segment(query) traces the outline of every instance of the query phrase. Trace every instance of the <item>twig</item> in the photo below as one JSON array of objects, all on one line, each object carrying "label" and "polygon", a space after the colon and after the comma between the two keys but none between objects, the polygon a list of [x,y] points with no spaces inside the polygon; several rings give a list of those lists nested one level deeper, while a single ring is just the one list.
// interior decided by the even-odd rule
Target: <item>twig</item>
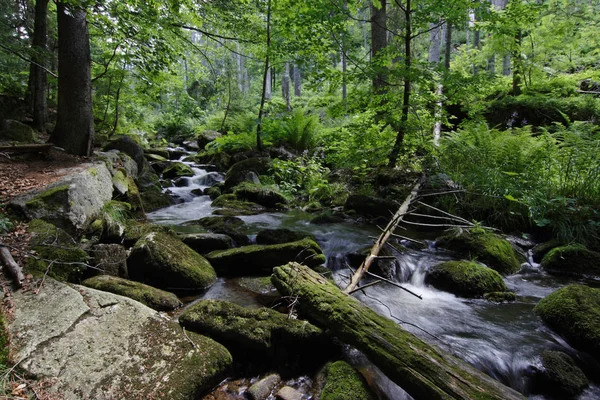
[{"label": "twig", "polygon": [[[359,286],[348,293],[349,294],[353,294],[354,292],[361,291],[366,288],[372,286],[382,283],[384,281],[378,280],[362,285],[363,286]],[[363,294],[365,293],[364,291]]]},{"label": "twig", "polygon": [[461,217],[451,214],[433,206],[432,206],[420,201],[417,201],[418,204],[425,206],[441,213],[457,219],[460,220],[465,223],[470,224],[471,224],[471,222]]},{"label": "twig", "polygon": [[394,237],[405,240],[413,242],[418,244],[425,245],[425,242],[414,239],[404,236],[393,233],[392,232],[391,236]]},{"label": "twig", "polygon": [[366,274],[373,277],[397,287],[405,291],[422,300],[422,296],[415,293],[397,283],[386,278],[380,276],[369,271],[366,271]]},{"label": "twig", "polygon": [[197,350],[197,346],[191,339],[187,334],[185,327],[182,327],[184,335],[191,344],[195,350]]}]

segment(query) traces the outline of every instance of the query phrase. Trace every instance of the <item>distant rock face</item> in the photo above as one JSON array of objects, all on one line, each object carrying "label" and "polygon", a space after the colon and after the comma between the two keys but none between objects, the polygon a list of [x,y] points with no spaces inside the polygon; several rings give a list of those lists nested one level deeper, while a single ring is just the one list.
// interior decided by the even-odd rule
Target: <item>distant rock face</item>
[{"label": "distant rock face", "polygon": [[0,140],[14,141],[19,142],[33,142],[37,140],[37,136],[36,133],[30,126],[15,120],[4,120],[0,125]]},{"label": "distant rock face", "polygon": [[185,336],[178,325],[145,306],[128,298],[79,286],[71,286],[47,279],[40,292],[16,292],[12,298],[15,305],[14,318],[9,327],[15,360],[21,360],[19,366],[27,373],[50,382],[49,392],[67,400],[92,399],[186,399],[198,398],[223,378],[231,363],[231,356],[223,346],[206,337],[190,332]]},{"label": "distant rock face", "polygon": [[112,199],[113,189],[113,184],[111,175],[104,163],[97,163],[93,164],[86,164],[80,172],[68,176],[43,190],[12,199],[11,204],[19,209],[30,219],[42,219],[70,232],[83,230],[88,227],[105,204]]}]

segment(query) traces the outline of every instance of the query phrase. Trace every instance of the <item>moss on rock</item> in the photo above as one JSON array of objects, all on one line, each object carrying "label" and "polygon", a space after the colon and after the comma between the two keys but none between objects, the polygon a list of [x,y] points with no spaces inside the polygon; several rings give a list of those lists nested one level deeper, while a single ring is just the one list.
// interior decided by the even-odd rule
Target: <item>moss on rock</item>
[{"label": "moss on rock", "polygon": [[350,365],[343,361],[337,361],[328,365],[325,372],[325,383],[320,398],[322,400],[376,400],[377,397],[370,388],[362,375]]},{"label": "moss on rock", "polygon": [[514,250],[508,241],[495,234],[487,232],[481,232],[463,231],[460,235],[448,234],[438,239],[437,244],[459,254],[479,261],[503,275],[510,275],[520,270],[520,264]]},{"label": "moss on rock", "polygon": [[571,245],[556,247],[549,251],[542,259],[541,265],[548,273],[563,275],[589,275],[600,276],[600,253],[589,250],[582,245]]},{"label": "moss on rock", "polygon": [[149,233],[154,232],[173,233],[173,231],[167,226],[149,223],[145,223],[136,221],[132,219],[128,219],[125,224],[125,231],[123,237],[123,243],[126,247],[130,247],[134,246],[137,241]]},{"label": "moss on rock", "polygon": [[173,162],[169,166],[165,168],[162,174],[163,178],[168,179],[172,179],[180,177],[190,177],[194,175],[193,169],[187,165],[183,163],[179,162]]},{"label": "moss on rock", "polygon": [[575,348],[590,353],[600,359],[600,289],[595,289],[584,285],[574,284],[562,288],[548,295],[538,303],[534,310],[548,326],[564,337]]},{"label": "moss on rock", "polygon": [[462,297],[472,298],[481,297],[486,293],[491,292],[504,292],[507,290],[504,282],[499,273],[487,267],[478,264],[474,262],[464,261],[449,261],[434,266],[429,272],[426,277],[426,282],[439,289],[448,291]]},{"label": "moss on rock", "polygon": [[215,207],[221,207],[221,210],[217,210],[213,213],[220,215],[229,215],[233,216],[238,215],[255,215],[265,211],[265,207],[256,203],[239,199],[235,194],[224,194],[226,195],[221,195],[213,201],[212,206]]},{"label": "moss on rock", "polygon": [[296,232],[285,228],[279,228],[277,229],[266,229],[262,230],[257,234],[256,239],[256,243],[262,245],[279,244],[297,241],[308,237],[313,240],[316,240],[312,234]]},{"label": "moss on rock", "polygon": [[243,246],[250,243],[248,236],[239,231],[244,228],[245,224],[243,220],[234,216],[215,216],[211,217],[205,217],[195,221],[190,221],[184,225],[199,225],[214,233],[223,234],[232,238],[237,246]]},{"label": "moss on rock", "polygon": [[270,274],[273,268],[287,263],[293,261],[297,261],[311,267],[315,267],[325,263],[326,259],[319,245],[314,241],[308,238],[289,243],[270,245],[252,245],[226,250],[213,251],[206,256],[220,275],[240,276],[251,275],[263,275]]},{"label": "moss on rock", "polygon": [[91,288],[108,292],[128,297],[158,311],[170,311],[179,308],[182,304],[177,297],[172,293],[161,290],[144,284],[113,276],[107,275],[100,275],[87,279],[81,283],[84,285]]},{"label": "moss on rock", "polygon": [[279,192],[276,188],[248,182],[243,182],[235,187],[234,192],[235,196],[240,199],[256,203],[268,208],[276,208],[285,206],[288,202],[284,195]]},{"label": "moss on rock", "polygon": [[2,308],[0,308],[0,369],[4,370],[8,363],[9,349],[9,339],[8,332],[5,319],[4,317]]},{"label": "moss on rock", "polygon": [[73,238],[63,230],[51,224],[41,220],[32,220],[28,225],[28,230],[32,235],[30,243],[32,250],[36,253],[36,257],[28,257],[25,267],[26,272],[30,273],[36,277],[42,277],[48,271],[47,275],[60,281],[76,282],[80,282],[87,270],[88,254],[83,250],[77,246]]},{"label": "moss on rock", "polygon": [[214,270],[207,260],[187,246],[176,235],[160,232],[151,232],[141,237],[133,247],[127,263],[129,275],[131,279],[162,288],[185,289],[197,289],[202,290],[211,286],[216,281],[216,275]]},{"label": "moss on rock", "polygon": [[570,356],[562,352],[546,350],[541,355],[541,360],[542,368],[536,375],[536,381],[534,387],[535,392],[544,393],[556,398],[567,399],[575,399],[583,390],[589,386],[589,382],[582,370],[578,367]]}]

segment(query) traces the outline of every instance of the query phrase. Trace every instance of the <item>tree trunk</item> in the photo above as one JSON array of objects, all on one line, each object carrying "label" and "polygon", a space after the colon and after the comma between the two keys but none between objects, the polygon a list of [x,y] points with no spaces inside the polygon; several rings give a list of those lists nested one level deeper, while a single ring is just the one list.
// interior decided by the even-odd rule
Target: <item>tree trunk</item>
[{"label": "tree trunk", "polygon": [[332,283],[307,267],[296,263],[290,263],[286,265],[274,268],[271,281],[283,295],[297,298],[299,310],[306,316],[324,326],[342,341],[355,347],[362,352],[393,381],[401,387],[416,400],[457,399],[478,399],[499,400],[524,399],[520,394],[496,381],[455,357],[435,347],[424,342],[392,321],[378,314],[355,299],[345,294]]},{"label": "tree trunk", "polygon": [[31,108],[33,120],[33,128],[41,132],[45,132],[45,127],[47,112],[47,78],[46,73],[43,69],[46,65],[47,37],[47,20],[48,0],[37,0],[35,4],[35,11],[34,30],[32,44],[33,53],[32,58],[33,63],[30,64],[30,80],[31,84],[30,88]]},{"label": "tree trunk", "polygon": [[57,5],[58,23],[58,54],[59,64],[57,124],[51,139],[54,144],[65,149],[69,153],[88,157],[91,153],[94,130],[91,89],[91,61],[89,37],[85,10],[70,6],[60,1]]},{"label": "tree trunk", "polygon": [[266,51],[264,69],[262,87],[262,93],[258,116],[258,121],[256,133],[257,147],[257,151],[262,151],[263,147],[261,135],[262,133],[262,121],[265,101],[267,100],[267,89],[269,90],[268,95],[268,99],[270,99],[270,73],[269,57],[271,38],[270,32],[271,12],[271,0],[268,0],[267,7]]},{"label": "tree trunk", "polygon": [[521,85],[523,73],[523,66],[521,54],[522,31],[518,30],[517,34],[515,36],[515,47],[516,49],[513,55],[513,69],[512,92],[512,96],[517,96],[521,94]]},{"label": "tree trunk", "polygon": [[445,45],[445,53],[444,66],[446,70],[450,69],[451,54],[452,46],[452,26],[450,22],[446,23]]},{"label": "tree trunk", "polygon": [[267,74],[265,83],[266,83],[264,91],[265,91],[265,97],[266,101],[267,101],[271,100],[272,96],[272,77],[271,68],[269,67],[266,72],[266,74]]},{"label": "tree trunk", "polygon": [[293,69],[293,75],[294,91],[294,95],[297,97],[301,97],[302,93],[301,86],[301,72],[299,66],[296,64],[294,64]]},{"label": "tree trunk", "polygon": [[373,92],[377,94],[382,94],[386,92],[387,73],[386,69],[383,65],[379,65],[378,59],[382,50],[387,46],[387,25],[386,0],[381,0],[380,3],[381,7],[377,8],[373,2],[371,2],[371,18],[370,22],[371,26],[371,52],[374,75],[372,79]]},{"label": "tree trunk", "polygon": [[0,262],[5,265],[7,269],[10,273],[14,280],[15,284],[18,288],[21,288],[25,279],[21,267],[16,263],[9,250],[0,241]]},{"label": "tree trunk", "polygon": [[411,0],[407,0],[404,10],[405,20],[405,32],[404,39],[405,45],[404,66],[405,70],[404,75],[404,88],[402,109],[400,122],[395,142],[389,157],[388,163],[388,167],[394,167],[400,152],[405,134],[408,128],[408,117],[410,108],[411,88],[411,74],[412,60],[411,56],[412,32],[411,19],[412,15],[411,4]]},{"label": "tree trunk", "polygon": [[290,97],[290,66],[289,62],[286,62],[284,68],[284,72],[282,76],[282,96],[286,104],[286,109],[287,111],[291,111]]},{"label": "tree trunk", "polygon": [[431,63],[437,64],[440,62],[441,54],[441,44],[442,30],[443,26],[439,23],[430,23],[430,38],[428,60]]}]

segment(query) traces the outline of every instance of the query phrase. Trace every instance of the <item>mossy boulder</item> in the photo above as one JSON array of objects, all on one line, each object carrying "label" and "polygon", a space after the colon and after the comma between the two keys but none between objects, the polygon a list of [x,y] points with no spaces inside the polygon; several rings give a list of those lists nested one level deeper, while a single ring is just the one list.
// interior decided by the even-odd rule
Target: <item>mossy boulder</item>
[{"label": "mossy boulder", "polygon": [[575,348],[589,353],[600,359],[600,290],[583,285],[574,284],[562,288],[548,295],[537,304],[534,310],[548,326],[561,335]]},{"label": "mossy boulder", "polygon": [[277,229],[266,229],[262,230],[257,234],[256,239],[256,243],[262,245],[279,244],[297,241],[308,237],[313,240],[316,240],[312,234],[296,232],[285,228],[279,228]]},{"label": "mossy boulder", "polygon": [[182,304],[177,297],[172,293],[161,290],[144,284],[113,276],[107,275],[100,275],[84,280],[82,283],[83,285],[91,288],[108,292],[128,297],[158,311],[170,311],[179,308]]},{"label": "mossy boulder", "polygon": [[228,235],[209,233],[192,233],[190,234],[184,234],[180,235],[180,239],[187,245],[199,254],[205,254],[212,251],[229,249],[233,247],[233,241]]},{"label": "mossy boulder", "polygon": [[549,251],[543,258],[541,262],[542,268],[551,274],[566,275],[583,275],[600,276],[600,253],[589,250],[582,245],[570,245],[564,246],[556,247]]},{"label": "mossy boulder", "polygon": [[145,157],[147,161],[151,163],[154,162],[168,162],[168,152],[166,153],[167,157],[156,154],[149,153],[145,153]]},{"label": "mossy boulder", "polygon": [[187,165],[183,163],[179,162],[173,162],[166,168],[164,170],[162,174],[163,178],[168,179],[172,179],[182,177],[189,177],[194,176],[194,171]]},{"label": "mossy boulder", "polygon": [[226,250],[213,251],[205,256],[211,263],[219,275],[236,276],[261,275],[267,275],[271,273],[273,268],[287,263],[293,261],[299,262],[310,267],[315,267],[325,263],[326,259],[319,245],[314,241],[308,238],[297,241],[288,243],[269,245],[252,245]]},{"label": "mossy boulder", "polygon": [[126,154],[132,158],[136,162],[138,169],[138,173],[141,173],[144,169],[145,166],[144,161],[144,151],[140,145],[134,141],[131,137],[127,136],[122,136],[110,142],[103,147],[103,151],[118,150]]},{"label": "mossy boulder", "polygon": [[211,232],[214,233],[227,235],[233,239],[236,246],[241,246],[248,245],[250,241],[247,235],[241,232],[245,227],[244,221],[237,217],[233,216],[214,216],[210,217],[205,217],[197,220],[186,222],[185,225],[199,225]]},{"label": "mossy boulder", "polygon": [[258,277],[253,277],[250,276],[233,279],[233,283],[242,289],[252,294],[259,303],[268,307],[273,306],[280,297],[279,293],[270,280],[270,276]]},{"label": "mossy boulder", "polygon": [[223,135],[219,132],[212,130],[203,130],[197,137],[197,145],[201,150],[205,148],[206,145],[212,142],[218,138],[222,136]]},{"label": "mossy boulder", "polygon": [[285,206],[288,202],[284,195],[282,194],[275,188],[249,182],[243,182],[235,187],[234,192],[235,196],[240,199],[256,203],[268,208],[276,208]]},{"label": "mossy boulder", "polygon": [[87,270],[87,266],[89,261],[89,256],[85,251],[78,247],[73,238],[63,230],[51,224],[41,220],[33,220],[28,225],[28,232],[32,235],[30,242],[31,249],[35,252],[35,257],[28,257],[25,269],[29,273],[36,277],[41,277],[46,274],[51,277],[60,281],[76,282],[80,282]]},{"label": "mossy boulder", "polygon": [[169,195],[163,192],[158,176],[144,159],[144,164],[146,166],[141,174],[137,178],[135,181],[139,190],[139,194],[143,203],[143,207],[146,212],[150,212],[160,208],[166,207],[173,204],[173,201]]},{"label": "mossy boulder", "polygon": [[269,170],[271,166],[271,159],[268,157],[258,157],[254,158],[250,158],[237,162],[231,166],[227,172],[224,187],[225,191],[229,191],[234,187],[243,182],[248,181],[255,183],[260,183],[256,181],[258,176],[266,174]]},{"label": "mossy boulder", "polygon": [[430,269],[426,277],[426,283],[430,284],[438,289],[450,292],[462,297],[471,298],[483,297],[484,294],[490,292],[505,292],[507,289],[503,280],[499,273],[492,269],[474,262],[464,261],[449,261],[437,265]]},{"label": "mossy boulder", "polygon": [[133,247],[138,240],[149,233],[154,232],[170,233],[172,234],[174,233],[168,226],[136,221],[132,219],[128,219],[125,224],[125,231],[123,237],[123,244],[127,247]]},{"label": "mossy boulder", "polygon": [[207,260],[187,246],[175,235],[161,232],[151,232],[139,239],[133,248],[127,262],[129,275],[131,279],[164,289],[190,289],[203,290],[211,286],[216,281],[216,275],[214,270]]},{"label": "mossy boulder", "polygon": [[583,390],[589,386],[589,382],[582,370],[578,367],[570,356],[560,351],[545,350],[541,355],[540,359],[541,363],[541,368],[535,374],[534,385],[533,390],[538,393],[544,393],[554,398],[569,399],[575,399]]},{"label": "mossy boulder", "polygon": [[150,154],[155,155],[157,155],[164,158],[165,159],[169,159],[169,152],[168,148],[164,147],[160,147],[156,148],[157,147],[149,149],[144,149],[144,155],[146,156]]},{"label": "mossy boulder", "polygon": [[553,249],[562,246],[566,243],[556,240],[550,240],[536,245],[531,249],[532,257],[535,262],[540,263],[546,254]]},{"label": "mossy boulder", "polygon": [[383,217],[391,217],[397,210],[399,206],[397,203],[372,196],[354,194],[349,196],[344,206],[344,211],[353,211],[358,214],[367,216],[376,217],[382,216]]},{"label": "mossy boulder", "polygon": [[281,363],[283,368],[300,358],[306,358],[309,363],[320,358],[322,353],[330,353],[331,343],[322,330],[305,321],[290,318],[286,315],[269,308],[249,309],[230,302],[219,300],[201,300],[184,311],[179,318],[179,323],[188,329],[210,337],[227,346],[234,355],[243,358],[251,354],[259,354],[264,361],[276,363]]},{"label": "mossy boulder", "polygon": [[0,122],[0,140],[23,142],[31,143],[37,141],[37,134],[30,126],[15,120],[5,120]]},{"label": "mossy boulder", "polygon": [[218,185],[216,185],[205,189],[203,194],[209,196],[211,200],[214,200],[218,198],[222,194],[221,189],[222,188]]},{"label": "mossy boulder", "polygon": [[325,384],[321,393],[320,400],[375,400],[378,398],[370,388],[362,375],[350,365],[343,361],[337,361],[328,365],[325,371]]},{"label": "mossy boulder", "polygon": [[221,215],[229,215],[233,216],[238,215],[255,215],[266,211],[265,207],[259,204],[252,202],[239,199],[235,194],[224,194],[215,199],[212,204],[213,207],[220,207],[221,209],[214,211],[214,214]]},{"label": "mossy boulder", "polygon": [[520,263],[510,242],[495,234],[487,232],[462,231],[459,235],[451,233],[445,235],[437,239],[437,245],[453,251],[461,256],[479,261],[503,275],[507,275],[515,273],[520,270]]},{"label": "mossy boulder", "polygon": [[517,298],[516,293],[509,291],[505,291],[503,292],[489,292],[484,294],[483,298],[488,301],[498,303],[502,303],[516,301]]},{"label": "mossy boulder", "polygon": [[126,260],[127,258],[127,253],[125,248],[120,244],[96,244],[90,249],[89,253],[92,258],[93,265],[100,270],[101,270],[102,274],[127,278],[128,276]]}]

